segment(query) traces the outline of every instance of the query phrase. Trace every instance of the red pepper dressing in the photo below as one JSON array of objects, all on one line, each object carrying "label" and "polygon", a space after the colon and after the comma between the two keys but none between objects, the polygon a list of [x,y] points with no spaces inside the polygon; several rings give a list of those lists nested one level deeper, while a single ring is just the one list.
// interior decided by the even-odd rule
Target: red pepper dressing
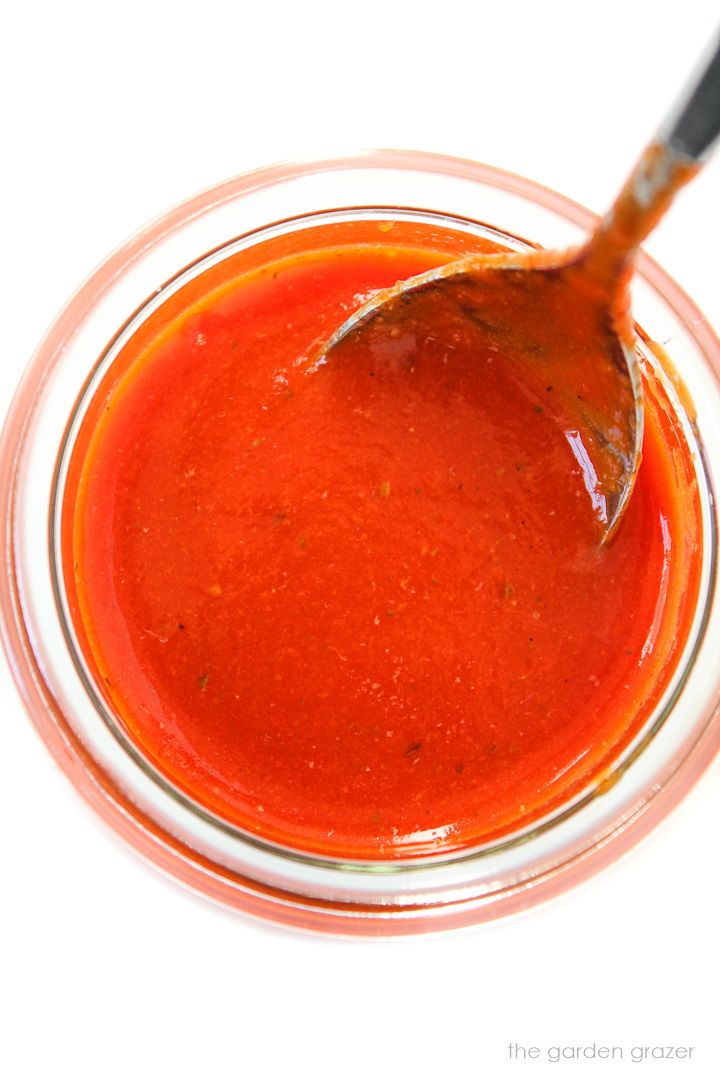
[{"label": "red pepper dressing", "polygon": [[367,245],[347,225],[331,246],[313,246],[313,229],[294,238],[294,247],[255,272],[228,262],[168,302],[127,345],[91,404],[72,462],[65,503],[66,582],[83,651],[126,730],[159,770],[203,806],[264,839],[323,855],[379,859],[455,850],[490,841],[541,817],[604,776],[657,704],[687,633],[699,576],[699,513],[688,451],[663,391],[648,372],[645,456],[633,499],[612,543],[601,548],[581,470],[552,405],[552,388],[532,392],[507,357],[429,344],[410,352],[399,342],[378,350],[373,362],[314,364],[315,347],[367,293],[456,255],[456,233],[421,235],[399,222]]}]

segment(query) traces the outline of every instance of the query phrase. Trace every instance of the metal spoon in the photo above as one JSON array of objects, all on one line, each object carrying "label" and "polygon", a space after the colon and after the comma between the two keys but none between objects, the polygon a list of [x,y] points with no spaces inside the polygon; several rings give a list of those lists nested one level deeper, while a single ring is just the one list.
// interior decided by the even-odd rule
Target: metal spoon
[{"label": "metal spoon", "polygon": [[696,174],[720,130],[720,44],[671,122],[644,153],[617,199],[585,246],[560,252],[541,250],[472,256],[449,263],[381,291],[340,326],[318,353],[320,362],[332,351],[334,363],[343,349],[366,349],[375,359],[386,349],[412,345],[445,334],[450,347],[472,347],[474,342],[496,349],[523,367],[523,375],[549,391],[579,465],[605,540],[613,533],[630,496],[640,462],[643,430],[642,390],[630,306],[629,286],[636,250],[668,208],[676,192]]}]

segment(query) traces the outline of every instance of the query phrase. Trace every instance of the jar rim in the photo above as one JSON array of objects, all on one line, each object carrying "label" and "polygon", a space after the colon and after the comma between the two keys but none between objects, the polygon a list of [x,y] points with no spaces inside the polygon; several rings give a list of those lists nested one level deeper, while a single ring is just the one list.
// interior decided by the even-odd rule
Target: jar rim
[{"label": "jar rim", "polygon": [[[158,863],[159,829],[147,815],[139,814],[133,827],[119,828],[116,795],[109,799],[101,770],[62,720],[63,704],[49,693],[31,634],[24,622],[22,589],[15,575],[17,524],[14,514],[18,466],[29,435],[29,422],[38,395],[53,368],[62,362],[64,349],[89,309],[111,286],[123,269],[192,220],[229,201],[259,189],[336,170],[369,169],[422,170],[439,175],[449,172],[454,176],[489,185],[544,205],[585,230],[597,219],[589,211],[534,182],[479,163],[409,151],[373,151],[366,154],[270,166],[219,184],[175,207],[143,228],[112,254],[77,291],[44,338],[15,397],[2,437],[0,464],[0,499],[6,510],[7,525],[0,543],[8,573],[0,579],[0,622],[13,673],[35,725],[76,786],[116,829]],[[709,717],[700,737],[661,790],[638,811],[631,831],[626,820],[613,845],[613,857],[638,840],[689,788],[720,746],[720,731],[709,732]],[[412,905],[401,920],[384,924],[396,928],[382,932],[403,933],[461,922],[474,922],[524,906],[521,886],[506,885],[503,902],[492,905],[481,892],[466,901],[457,897],[449,904]],[[682,321],[704,355],[720,369],[720,342],[685,292],[647,255],[641,252],[638,270]],[[338,929],[327,923],[330,900],[314,897],[300,900],[290,887],[285,903],[286,920],[297,924],[322,923],[321,929]],[[574,881],[575,871],[567,865],[560,889],[555,874],[542,889],[543,874],[536,875],[537,894],[562,891]],[[395,864],[381,863],[381,870],[393,872],[440,865],[434,856],[430,861],[402,860]],[[270,918],[277,918],[281,887],[276,883],[263,887],[253,882],[257,894],[275,891],[275,900],[269,902]],[[447,855],[442,862],[467,863],[486,853],[484,848]],[[189,872],[190,883],[208,894],[207,872],[200,883],[195,872]],[[356,912],[354,927],[378,914]],[[244,902],[238,902],[237,884],[232,906],[252,907],[244,891]],[[611,861],[598,849],[595,862]],[[338,860],[319,860],[321,865],[335,867]],[[178,877],[177,853],[169,859]],[[338,902],[347,916],[350,909],[346,901]],[[317,863],[312,857],[300,852],[300,859]],[[296,860],[298,852],[283,852],[284,856]],[[227,883],[238,871],[226,873]],[[361,868],[368,868],[368,860],[360,860]],[[686,779],[679,789],[681,771]]]}]

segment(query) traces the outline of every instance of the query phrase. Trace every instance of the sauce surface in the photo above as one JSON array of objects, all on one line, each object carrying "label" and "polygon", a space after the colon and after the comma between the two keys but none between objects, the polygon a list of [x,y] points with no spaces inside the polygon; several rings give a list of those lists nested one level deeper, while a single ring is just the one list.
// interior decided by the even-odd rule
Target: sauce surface
[{"label": "sauce surface", "polygon": [[71,463],[65,502],[65,578],[75,625],[86,660],[129,736],[164,775],[204,807],[265,840],[321,855],[380,859],[451,851],[494,840],[543,816],[603,777],[657,704],[687,635],[699,574],[699,512],[688,451],[663,390],[648,371],[644,460],[633,497],[613,542],[601,547],[578,451],[553,405],[553,387],[531,388],[511,360],[490,346],[468,350],[438,334],[422,341],[386,341],[373,354],[317,365],[317,345],[370,293],[455,256],[463,242],[449,231],[424,234],[400,223],[378,226],[372,244],[344,226],[318,244],[311,228],[256,268],[227,262],[178,293],[126,345],[91,402]]}]

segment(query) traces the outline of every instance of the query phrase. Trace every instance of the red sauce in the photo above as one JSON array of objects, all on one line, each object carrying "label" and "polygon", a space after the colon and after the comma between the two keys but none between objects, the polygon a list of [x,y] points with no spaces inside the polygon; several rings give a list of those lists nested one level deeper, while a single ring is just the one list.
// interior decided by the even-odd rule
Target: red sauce
[{"label": "red sauce", "polygon": [[204,807],[261,838],[322,855],[381,859],[465,848],[492,840],[539,818],[604,777],[656,706],[687,636],[699,575],[699,509],[688,450],[662,388],[648,371],[644,460],[633,497],[613,542],[601,547],[583,476],[546,387],[533,391],[509,359],[491,349],[466,351],[431,340],[413,351],[391,342],[372,357],[316,366],[315,349],[367,293],[488,243],[403,222],[311,228],[227,260],[169,299],[127,343],[90,404],[72,459],[65,502],[65,576],[75,624],[86,659],[126,732],[159,771]]}]

